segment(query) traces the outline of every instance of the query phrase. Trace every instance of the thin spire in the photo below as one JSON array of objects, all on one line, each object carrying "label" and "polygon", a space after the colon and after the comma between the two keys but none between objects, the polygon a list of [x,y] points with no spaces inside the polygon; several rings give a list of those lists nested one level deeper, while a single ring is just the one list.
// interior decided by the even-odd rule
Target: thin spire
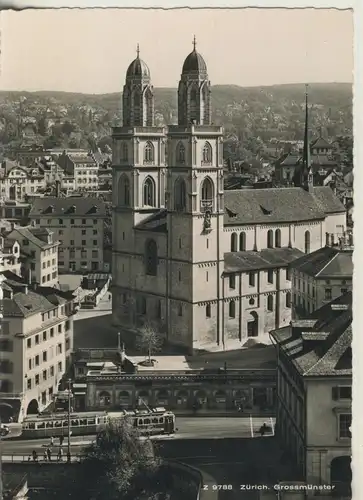
[{"label": "thin spire", "polygon": [[306,83],[305,90],[305,126],[304,141],[303,160],[305,175],[309,169],[311,165],[310,158],[310,153],[309,130],[309,123],[308,100],[308,86]]},{"label": "thin spire", "polygon": [[140,51],[139,46],[139,42],[137,45],[137,58],[139,58]]},{"label": "thin spire", "polygon": [[196,40],[196,36],[194,34],[193,43],[194,51],[196,51],[196,44],[197,44]]}]

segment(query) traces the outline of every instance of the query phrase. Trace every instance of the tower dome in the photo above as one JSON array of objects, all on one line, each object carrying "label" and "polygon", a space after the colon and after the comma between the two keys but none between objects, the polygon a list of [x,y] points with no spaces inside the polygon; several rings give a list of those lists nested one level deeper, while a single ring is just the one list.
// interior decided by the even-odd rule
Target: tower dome
[{"label": "tower dome", "polygon": [[139,56],[139,46],[137,46],[137,57],[132,61],[127,70],[126,74],[126,78],[133,78],[137,77],[146,78],[150,79],[150,71],[147,65]]},{"label": "tower dome", "polygon": [[205,62],[202,56],[197,52],[196,47],[196,41],[195,36],[193,43],[194,47],[193,51],[187,56],[184,62],[182,70],[182,74],[186,74],[192,72],[207,73],[207,67]]}]

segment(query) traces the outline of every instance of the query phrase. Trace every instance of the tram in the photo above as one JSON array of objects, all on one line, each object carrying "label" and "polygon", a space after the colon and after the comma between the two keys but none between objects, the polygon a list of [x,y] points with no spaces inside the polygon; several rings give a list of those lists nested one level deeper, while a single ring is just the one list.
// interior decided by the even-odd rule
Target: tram
[{"label": "tram", "polygon": [[22,424],[22,437],[27,438],[36,438],[68,436],[68,423],[70,419],[70,428],[72,436],[96,434],[105,429],[108,423],[112,421],[116,422],[126,418],[129,420],[131,425],[135,428],[143,435],[171,434],[175,432],[175,415],[164,408],[157,408],[148,410],[141,410],[123,411],[111,416],[106,412],[93,412],[71,413],[69,420],[67,413],[42,414],[36,416],[26,417]]}]

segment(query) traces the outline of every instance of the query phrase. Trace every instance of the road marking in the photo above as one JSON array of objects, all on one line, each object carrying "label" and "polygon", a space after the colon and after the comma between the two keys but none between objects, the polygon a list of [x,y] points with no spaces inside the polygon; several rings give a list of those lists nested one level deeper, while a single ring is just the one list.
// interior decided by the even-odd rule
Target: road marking
[{"label": "road marking", "polygon": [[253,418],[251,414],[250,416],[250,425],[251,435],[252,439],[254,437],[253,426]]},{"label": "road marking", "polygon": [[274,418],[270,417],[271,427],[273,437],[275,434],[274,424],[273,419]]}]

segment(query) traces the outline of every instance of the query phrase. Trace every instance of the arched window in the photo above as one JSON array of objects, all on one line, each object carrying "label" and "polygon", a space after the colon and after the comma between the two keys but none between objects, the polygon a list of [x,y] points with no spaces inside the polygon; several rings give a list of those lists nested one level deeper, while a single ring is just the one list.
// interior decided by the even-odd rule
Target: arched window
[{"label": "arched window", "polygon": [[152,92],[150,88],[147,88],[147,89],[144,95],[144,125],[149,126],[153,126],[153,96]]},{"label": "arched window", "polygon": [[278,228],[275,232],[275,246],[276,248],[280,248],[281,246],[281,230],[279,229]]},{"label": "arched window", "polygon": [[123,206],[130,206],[130,183],[128,178],[125,174],[121,175],[121,176],[119,180],[118,189],[118,205]]},{"label": "arched window", "polygon": [[153,163],[154,161],[154,145],[149,141],[148,141],[145,146],[144,151],[144,163]]},{"label": "arched window", "polygon": [[179,163],[185,163],[185,146],[180,142],[177,147],[177,153],[176,155],[178,164]]},{"label": "arched window", "polygon": [[305,233],[305,253],[310,253],[310,233],[311,232],[307,231]]},{"label": "arched window", "polygon": [[191,90],[190,95],[190,120],[193,121],[198,119],[197,112],[197,106],[198,108],[197,101],[198,99],[197,90],[194,86]]},{"label": "arched window", "polygon": [[206,318],[210,318],[211,316],[211,306],[212,305],[208,304],[206,306]]},{"label": "arched window", "polygon": [[236,233],[232,233],[231,236],[231,252],[236,252],[237,250],[237,235]]},{"label": "arched window", "polygon": [[273,296],[271,295],[270,294],[267,298],[267,307],[268,311],[273,311]]},{"label": "arched window", "polygon": [[128,147],[127,143],[123,143],[122,146],[121,155],[121,159],[123,162],[127,162],[128,160]]},{"label": "arched window", "polygon": [[184,179],[180,178],[178,178],[175,183],[174,188],[174,209],[177,211],[181,211],[185,210],[186,206],[186,187]]},{"label": "arched window", "polygon": [[242,251],[246,251],[246,236],[245,232],[241,232],[239,236],[239,250]]},{"label": "arched window", "polygon": [[212,162],[212,148],[209,142],[206,142],[203,148],[202,153],[202,163],[205,164],[211,164]]},{"label": "arched window", "polygon": [[157,275],[158,257],[157,246],[156,242],[152,239],[150,239],[146,241],[145,248],[145,271],[147,275],[155,276]]},{"label": "arched window", "polygon": [[150,177],[147,177],[145,181],[144,180],[143,191],[143,204],[144,206],[155,207],[156,203],[155,196],[155,184],[154,180]]},{"label": "arched window", "polygon": [[201,203],[202,207],[201,206],[202,210],[209,209],[213,208],[213,194],[214,188],[212,180],[208,177],[206,177],[203,182],[202,185],[201,193],[202,197]]},{"label": "arched window", "polygon": [[235,301],[230,301],[229,304],[229,317],[231,318],[235,318]]},{"label": "arched window", "polygon": [[269,230],[267,234],[267,248],[273,248],[273,231],[271,230]]}]

